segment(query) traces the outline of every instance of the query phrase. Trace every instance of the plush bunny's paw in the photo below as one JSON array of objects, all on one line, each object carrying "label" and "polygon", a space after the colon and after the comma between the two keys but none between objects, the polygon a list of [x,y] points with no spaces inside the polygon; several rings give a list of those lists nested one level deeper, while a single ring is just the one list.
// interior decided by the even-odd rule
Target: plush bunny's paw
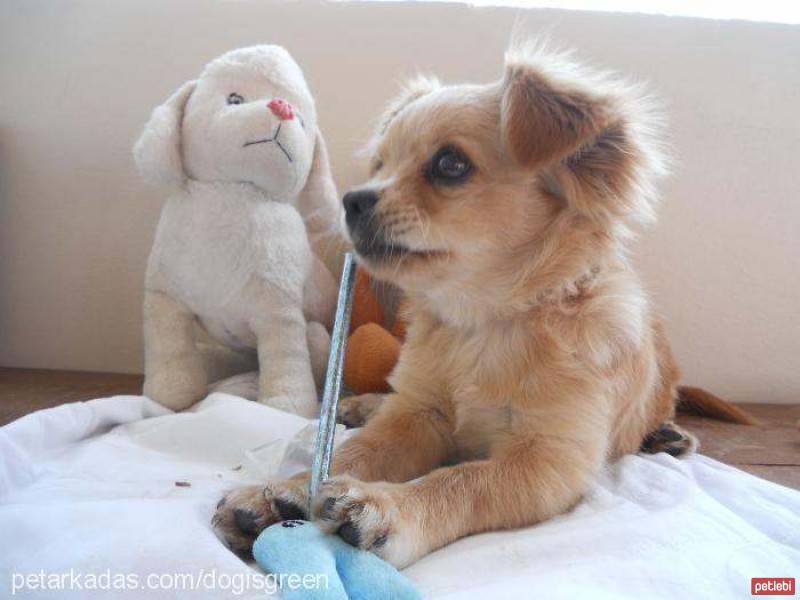
[{"label": "plush bunny's paw", "polygon": [[264,486],[251,486],[235,489],[224,496],[219,502],[212,520],[212,525],[220,537],[227,543],[231,550],[244,557],[250,557],[253,543],[262,530],[276,522],[291,519],[306,519],[306,507],[308,503],[307,480],[292,480]]},{"label": "plush bunny's paw", "polygon": [[276,409],[312,419],[319,417],[319,403],[315,397],[309,397],[305,398],[284,396],[266,396],[258,398],[258,402]]},{"label": "plush bunny's paw", "polygon": [[312,510],[320,528],[331,533],[337,533],[345,541],[355,547],[370,551],[398,567],[406,565],[416,557],[414,552],[415,540],[407,519],[402,518],[399,502],[402,497],[402,484],[393,484],[382,482],[363,482],[348,476],[339,476],[328,480],[322,486]]},{"label": "plush bunny's paw", "polygon": [[207,386],[206,375],[201,361],[193,357],[182,360],[175,360],[168,363],[162,368],[147,373],[143,390],[144,395],[167,408],[178,411],[188,408],[206,396],[207,392]]}]

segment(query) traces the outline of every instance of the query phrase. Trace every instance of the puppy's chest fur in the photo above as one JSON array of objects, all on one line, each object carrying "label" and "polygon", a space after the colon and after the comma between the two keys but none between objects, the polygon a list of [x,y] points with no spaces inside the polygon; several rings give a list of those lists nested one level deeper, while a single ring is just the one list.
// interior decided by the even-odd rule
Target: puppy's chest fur
[{"label": "puppy's chest fur", "polygon": [[427,341],[421,342],[437,354],[428,357],[442,384],[442,392],[447,396],[445,400],[452,408],[455,425],[454,436],[458,450],[458,460],[488,456],[493,446],[529,432],[535,424],[537,411],[542,401],[537,395],[540,373],[536,348],[536,330],[521,323],[493,325],[479,328],[457,329],[440,323],[426,331]]}]

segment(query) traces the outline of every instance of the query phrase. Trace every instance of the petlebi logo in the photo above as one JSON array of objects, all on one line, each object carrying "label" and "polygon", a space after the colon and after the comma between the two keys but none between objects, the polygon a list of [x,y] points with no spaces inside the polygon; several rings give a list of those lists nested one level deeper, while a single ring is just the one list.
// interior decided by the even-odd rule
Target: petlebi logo
[{"label": "petlebi logo", "polygon": [[795,577],[774,577],[772,578],[751,578],[751,595],[795,595]]}]

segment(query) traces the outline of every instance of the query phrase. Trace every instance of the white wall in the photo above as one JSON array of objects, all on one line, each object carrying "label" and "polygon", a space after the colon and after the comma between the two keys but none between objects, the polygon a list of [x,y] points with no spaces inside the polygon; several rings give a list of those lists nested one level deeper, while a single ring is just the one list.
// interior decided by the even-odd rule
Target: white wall
[{"label": "white wall", "polygon": [[[399,78],[422,69],[450,80],[487,81],[499,77],[502,52],[519,10],[476,9],[454,4],[344,3],[189,0],[4,0],[0,5],[0,361],[1,365],[137,372],[141,367],[140,310],[143,270],[163,194],[143,186],[134,172],[129,149],[151,109],[182,81],[195,75],[207,60],[232,47],[269,41],[287,46],[303,67],[316,95],[340,188],[356,183],[363,171],[353,152],[369,131],[369,119],[395,90]],[[668,326],[688,380],[738,401],[796,402],[800,397],[800,176],[800,27],[648,16],[525,10],[526,29],[546,32],[595,63],[650,80],[668,102],[679,169],[666,187],[661,222],[644,236],[639,253],[642,270]]]}]

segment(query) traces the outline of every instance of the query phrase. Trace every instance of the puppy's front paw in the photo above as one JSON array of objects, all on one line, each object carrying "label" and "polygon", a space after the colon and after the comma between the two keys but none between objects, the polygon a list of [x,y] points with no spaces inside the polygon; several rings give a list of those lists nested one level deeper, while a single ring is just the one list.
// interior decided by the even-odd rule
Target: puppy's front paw
[{"label": "puppy's front paw", "polygon": [[231,550],[244,557],[250,557],[253,543],[262,530],[275,522],[291,519],[305,519],[308,501],[307,490],[307,481],[294,480],[265,486],[250,486],[233,490],[227,494],[220,500],[212,520],[212,525],[222,539],[227,543]]},{"label": "puppy's front paw", "polygon": [[421,541],[414,533],[405,515],[401,515],[400,504],[403,497],[403,485],[380,482],[363,482],[348,476],[339,476],[326,481],[323,485],[312,509],[320,527],[330,532],[336,532],[344,541],[358,548],[370,551],[398,567],[406,566],[417,557],[416,549]]},{"label": "puppy's front paw", "polygon": [[338,410],[337,421],[351,428],[363,426],[374,413],[382,404],[385,398],[384,394],[371,393],[343,398],[339,401]]}]

